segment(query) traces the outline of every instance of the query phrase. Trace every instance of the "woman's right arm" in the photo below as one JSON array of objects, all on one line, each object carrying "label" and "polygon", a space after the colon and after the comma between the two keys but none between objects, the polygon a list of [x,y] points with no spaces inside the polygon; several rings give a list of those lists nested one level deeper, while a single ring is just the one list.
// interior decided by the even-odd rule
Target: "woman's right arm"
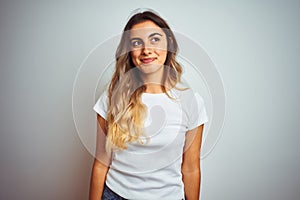
[{"label": "woman's right arm", "polygon": [[92,200],[100,200],[101,198],[104,187],[104,185],[106,178],[106,176],[108,169],[109,168],[100,162],[95,158],[92,170],[91,181],[90,186],[89,199]]},{"label": "woman's right arm", "polygon": [[94,161],[92,170],[90,186],[89,197],[90,200],[100,200],[102,195],[106,178],[106,175],[108,171],[110,163],[110,156],[107,155],[105,148],[106,138],[107,128],[105,119],[103,118],[99,115],[97,115],[98,126],[97,127],[97,136],[96,151],[96,155]]}]

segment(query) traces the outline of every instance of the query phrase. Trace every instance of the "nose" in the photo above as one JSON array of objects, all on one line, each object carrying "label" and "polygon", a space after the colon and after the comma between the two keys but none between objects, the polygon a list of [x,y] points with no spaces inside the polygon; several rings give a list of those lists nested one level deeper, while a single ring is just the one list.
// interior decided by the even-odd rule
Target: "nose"
[{"label": "nose", "polygon": [[142,53],[145,55],[152,54],[153,49],[152,49],[151,45],[147,44],[144,44],[144,46],[142,50]]}]

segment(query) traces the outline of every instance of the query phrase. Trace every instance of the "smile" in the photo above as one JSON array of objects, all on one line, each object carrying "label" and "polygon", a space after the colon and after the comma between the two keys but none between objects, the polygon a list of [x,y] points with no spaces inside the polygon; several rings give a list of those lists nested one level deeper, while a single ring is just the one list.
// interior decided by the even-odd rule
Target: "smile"
[{"label": "smile", "polygon": [[140,59],[142,63],[147,64],[152,62],[156,59],[154,58],[142,58],[144,59]]}]

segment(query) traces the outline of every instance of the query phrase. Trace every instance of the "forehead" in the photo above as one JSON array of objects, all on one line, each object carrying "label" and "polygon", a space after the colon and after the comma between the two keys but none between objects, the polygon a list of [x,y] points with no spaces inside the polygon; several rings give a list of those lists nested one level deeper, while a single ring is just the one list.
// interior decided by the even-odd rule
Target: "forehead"
[{"label": "forehead", "polygon": [[157,25],[153,22],[149,20],[133,25],[130,31],[130,37],[143,36],[148,36],[153,33],[160,33],[161,35],[165,35],[164,31]]}]

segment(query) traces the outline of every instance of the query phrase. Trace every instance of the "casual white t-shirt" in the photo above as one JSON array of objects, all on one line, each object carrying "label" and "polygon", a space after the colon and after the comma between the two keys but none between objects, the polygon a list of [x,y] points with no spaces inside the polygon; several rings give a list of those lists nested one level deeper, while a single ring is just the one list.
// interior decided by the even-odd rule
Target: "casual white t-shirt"
[{"label": "casual white t-shirt", "polygon": [[[141,97],[142,101],[147,107],[147,116],[145,120],[144,136],[140,136],[143,143],[135,142],[128,144],[128,149],[113,152],[112,162],[106,177],[106,183],[109,188],[121,196],[128,199],[145,199],[149,200],[164,199],[169,200],[184,199],[184,186],[182,180],[181,167],[182,161],[183,149],[185,142],[185,133],[208,121],[208,119],[202,97],[198,94],[193,93],[190,89],[182,91],[174,88],[167,92],[176,99],[169,98],[166,94],[162,93],[157,94],[147,93],[143,93]],[[94,110],[105,119],[107,119],[108,103],[108,97],[106,91],[100,97],[94,107]]]}]

